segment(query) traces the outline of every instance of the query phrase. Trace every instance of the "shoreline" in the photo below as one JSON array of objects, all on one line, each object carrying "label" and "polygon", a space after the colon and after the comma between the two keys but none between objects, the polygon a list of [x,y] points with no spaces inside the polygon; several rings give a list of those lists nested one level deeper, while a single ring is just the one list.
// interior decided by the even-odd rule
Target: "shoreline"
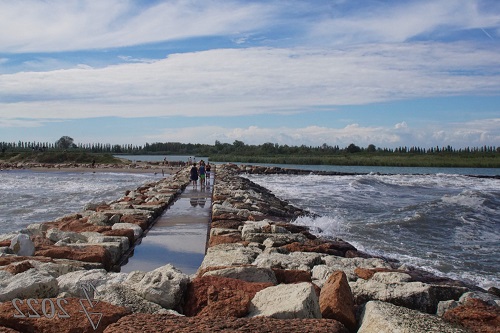
[{"label": "shoreline", "polygon": [[161,165],[142,162],[124,165],[110,164],[98,164],[93,167],[88,164],[69,163],[59,164],[22,163],[0,163],[0,172],[27,170],[38,172],[66,172],[89,173],[101,173],[105,172],[120,173],[148,173],[171,175],[180,171],[184,167],[177,166]]},{"label": "shoreline", "polygon": [[[86,319],[75,311],[70,313],[77,320],[52,319],[40,322],[31,318],[13,318],[13,298],[38,299],[40,304],[46,299],[72,299],[79,296],[78,284],[85,281],[93,283],[104,316],[99,332],[119,332],[124,330],[171,329],[182,327],[201,332],[216,331],[215,326],[237,329],[256,324],[255,332],[264,329],[287,333],[307,331],[316,332],[362,333],[381,332],[378,328],[368,327],[374,323],[396,330],[402,326],[415,328],[412,332],[438,332],[468,332],[452,323],[457,314],[447,321],[436,315],[436,311],[446,314],[468,307],[464,295],[473,291],[484,298],[485,291],[454,280],[441,278],[414,268],[363,253],[350,244],[339,239],[323,239],[311,234],[307,228],[292,223],[297,216],[308,213],[276,197],[268,190],[239,175],[240,167],[235,165],[218,165],[215,175],[206,255],[196,275],[187,276],[168,264],[149,272],[117,273],[112,267],[141,237],[143,233],[189,183],[189,168],[182,168],[172,176],[127,192],[124,197],[105,205],[90,207],[85,211],[60,218],[55,221],[28,227],[28,233],[37,247],[36,256],[0,255],[0,323],[11,329],[51,332],[63,332],[66,325],[90,328]],[[500,321],[500,306],[488,310],[497,313]],[[210,325],[203,320],[210,318]],[[23,281],[22,287],[15,281]]]}]

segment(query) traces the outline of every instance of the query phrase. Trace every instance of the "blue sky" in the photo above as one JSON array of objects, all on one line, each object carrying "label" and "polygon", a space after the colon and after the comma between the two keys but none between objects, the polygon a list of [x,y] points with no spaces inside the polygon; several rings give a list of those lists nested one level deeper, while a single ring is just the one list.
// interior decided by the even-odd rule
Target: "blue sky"
[{"label": "blue sky", "polygon": [[242,141],[249,144],[275,143],[293,145],[337,145],[344,147],[351,143],[363,146],[374,143],[377,147],[420,146],[500,146],[500,0],[426,0],[392,1],[318,0],[312,1],[284,0],[249,1],[227,0],[155,0],[147,1],[113,0],[26,0],[20,1],[0,0],[0,71],[0,141],[15,142],[20,141],[54,142],[65,134],[79,143],[139,144],[172,141],[188,143],[205,143]]}]

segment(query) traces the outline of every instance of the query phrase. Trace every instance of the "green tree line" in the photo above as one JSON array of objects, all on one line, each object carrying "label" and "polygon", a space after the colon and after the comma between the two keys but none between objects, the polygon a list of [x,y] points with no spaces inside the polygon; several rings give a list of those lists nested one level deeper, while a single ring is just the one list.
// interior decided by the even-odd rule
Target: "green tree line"
[{"label": "green tree line", "polygon": [[381,148],[371,144],[366,147],[361,147],[352,143],[346,147],[332,146],[325,143],[320,146],[309,146],[305,145],[297,146],[282,145],[270,142],[258,145],[250,145],[236,139],[232,144],[215,141],[215,145],[172,142],[146,143],[142,145],[124,144],[124,145],[104,143],[81,143],[75,144],[73,139],[67,135],[54,142],[30,142],[26,141],[10,142],[0,142],[0,148],[3,152],[48,151],[56,151],[67,150],[97,153],[128,154],[191,155],[207,156],[214,155],[225,155],[248,156],[254,155],[267,156],[285,155],[304,156],[324,156],[340,154],[361,153],[384,154],[436,154],[440,153],[463,154],[500,154],[500,147],[491,146],[469,147],[456,149],[449,145],[424,148],[415,146],[402,146],[394,148]]},{"label": "green tree line", "polygon": [[127,154],[134,155],[180,155],[205,156],[215,162],[226,162],[290,164],[325,165],[416,166],[427,167],[477,167],[500,168],[500,147],[490,146],[470,147],[455,149],[451,146],[433,147],[425,148],[414,146],[402,146],[394,148],[381,148],[371,144],[366,147],[360,147],[353,143],[345,147],[332,146],[325,143],[320,146],[310,146],[304,145],[296,146],[282,145],[275,143],[266,143],[258,145],[250,145],[236,139],[232,144],[216,141],[214,145],[171,142],[159,143],[147,143],[143,145],[90,143],[75,143],[71,137],[64,136],[54,142],[0,142],[1,153],[0,158],[36,161],[42,162],[85,161],[98,160],[102,162],[114,163],[113,155]]}]

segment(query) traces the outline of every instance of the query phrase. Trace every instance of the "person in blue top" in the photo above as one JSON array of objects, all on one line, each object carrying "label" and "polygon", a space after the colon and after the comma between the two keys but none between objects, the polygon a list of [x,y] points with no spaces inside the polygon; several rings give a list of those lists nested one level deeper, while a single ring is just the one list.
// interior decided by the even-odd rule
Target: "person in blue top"
[{"label": "person in blue top", "polygon": [[205,165],[204,163],[200,163],[200,166],[198,171],[199,173],[200,182],[201,186],[204,186],[205,184],[205,173],[206,175]]}]

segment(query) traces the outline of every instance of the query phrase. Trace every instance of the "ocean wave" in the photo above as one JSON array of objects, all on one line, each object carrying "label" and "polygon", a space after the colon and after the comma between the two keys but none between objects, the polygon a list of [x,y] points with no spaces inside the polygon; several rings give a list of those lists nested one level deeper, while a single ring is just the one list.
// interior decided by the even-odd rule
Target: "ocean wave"
[{"label": "ocean wave", "polygon": [[80,211],[88,202],[109,201],[117,199],[127,190],[133,189],[145,183],[159,179],[152,175],[105,173],[77,173],[59,172],[47,173],[25,171],[0,172],[0,191],[2,195],[0,199],[0,225],[2,232],[7,232],[19,230],[32,223],[38,223],[52,220],[67,214]]},{"label": "ocean wave", "polygon": [[343,235],[348,227],[344,220],[339,216],[334,217],[328,216],[313,217],[309,216],[301,216],[294,221],[295,224],[307,226],[312,230],[310,231],[319,235],[330,237],[338,237],[341,235]]},{"label": "ocean wave", "polygon": [[500,240],[500,190],[500,181],[447,174],[417,175],[386,175],[371,174],[367,175],[327,176],[251,175],[250,179],[269,189],[277,196],[321,216],[300,218],[295,222],[315,228],[318,235],[342,238],[365,252],[397,259],[407,264],[424,268],[436,274],[464,280],[470,280],[480,286],[499,285],[498,272],[500,260],[496,254]]},{"label": "ocean wave", "polygon": [[444,203],[452,205],[458,205],[468,207],[472,209],[479,209],[483,206],[486,199],[481,192],[472,190],[464,190],[456,195],[450,194],[445,194],[441,199]]}]

